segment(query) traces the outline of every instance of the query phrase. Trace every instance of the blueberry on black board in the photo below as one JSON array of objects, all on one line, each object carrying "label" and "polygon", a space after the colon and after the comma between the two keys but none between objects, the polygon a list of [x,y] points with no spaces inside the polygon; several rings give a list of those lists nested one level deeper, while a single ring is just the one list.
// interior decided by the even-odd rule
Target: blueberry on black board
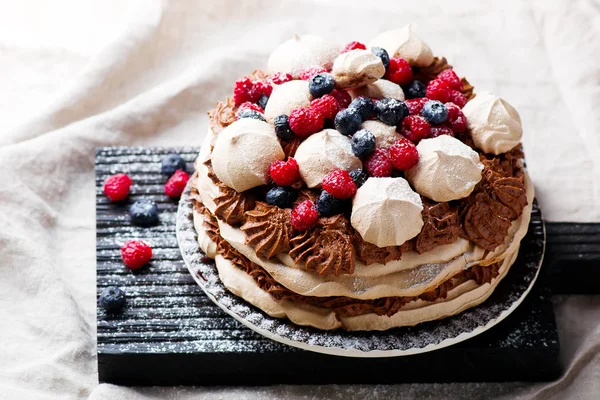
[{"label": "blueberry on black board", "polygon": [[298,195],[296,191],[289,187],[284,187],[276,186],[268,191],[266,195],[266,201],[268,204],[276,206],[280,208],[290,208],[295,200],[296,200]]},{"label": "blueberry on black board", "polygon": [[238,113],[238,119],[249,118],[260,120],[264,122],[266,122],[266,120],[263,114],[255,110],[249,109],[244,109]]},{"label": "blueberry on black board", "polygon": [[153,201],[147,200],[139,200],[132,204],[129,209],[129,213],[133,224],[141,226],[149,226],[157,224],[159,220],[157,204]]},{"label": "blueberry on black board", "polygon": [[388,125],[393,126],[397,125],[403,118],[409,115],[409,111],[408,108],[404,102],[391,98],[386,98],[376,102],[374,107],[377,118],[382,122]]},{"label": "blueberry on black board", "polygon": [[368,176],[366,172],[359,168],[360,169],[355,169],[353,170],[349,173],[357,187],[358,188],[359,188],[365,183],[368,178]]},{"label": "blueberry on black board", "polygon": [[376,145],[376,138],[369,130],[363,129],[356,132],[353,136],[351,145],[353,152],[357,157],[362,158],[366,157],[373,153],[375,149]]},{"label": "blueberry on black board", "polygon": [[184,159],[180,155],[172,153],[167,155],[162,158],[161,163],[161,172],[167,175],[172,175],[177,170],[181,170],[186,171],[186,163]]},{"label": "blueberry on black board", "polygon": [[359,128],[362,122],[362,119],[359,113],[354,109],[348,108],[338,112],[335,118],[334,123],[336,130],[345,135],[349,136],[354,134]]},{"label": "blueberry on black board", "polygon": [[282,140],[287,141],[291,140],[295,136],[289,125],[288,115],[280,115],[274,118],[274,125],[275,131],[278,137]]},{"label": "blueberry on black board", "polygon": [[126,303],[126,299],[125,294],[119,287],[111,286],[106,288],[102,291],[100,296],[98,300],[98,305],[106,310],[106,312],[112,313],[120,311]]},{"label": "blueberry on black board", "polygon": [[408,99],[421,98],[426,96],[426,85],[421,82],[417,80],[413,80],[405,87],[404,91]]},{"label": "blueberry on black board", "polygon": [[368,97],[363,96],[359,96],[353,100],[350,104],[348,108],[355,109],[360,115],[363,121],[369,118],[373,113],[374,108],[373,101]]},{"label": "blueberry on black board", "polygon": [[375,55],[380,58],[386,70],[388,69],[390,62],[390,58],[388,52],[384,49],[380,47],[371,47],[371,52]]},{"label": "blueberry on black board", "polygon": [[421,114],[427,121],[433,124],[440,124],[446,121],[448,114],[447,108],[442,102],[435,100],[430,100],[425,103],[422,109]]},{"label": "blueberry on black board", "polygon": [[330,93],[334,90],[335,86],[335,81],[332,75],[328,73],[320,73],[313,76],[309,81],[309,92],[314,98],[318,98]]},{"label": "blueberry on black board", "polygon": [[258,100],[257,103],[263,110],[266,108],[269,98],[266,94],[262,94]]},{"label": "blueberry on black board", "polygon": [[320,216],[327,217],[340,214],[344,212],[346,201],[338,199],[332,196],[331,194],[324,190],[323,189],[316,203],[316,207],[318,212]]}]

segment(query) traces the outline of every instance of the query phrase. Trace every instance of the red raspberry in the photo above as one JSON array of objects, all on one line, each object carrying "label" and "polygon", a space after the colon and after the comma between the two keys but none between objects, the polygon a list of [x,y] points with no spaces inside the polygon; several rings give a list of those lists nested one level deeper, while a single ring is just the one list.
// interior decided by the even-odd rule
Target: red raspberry
[{"label": "red raspberry", "polygon": [[179,198],[183,192],[188,181],[189,177],[188,173],[182,170],[177,170],[168,180],[164,186],[165,194],[170,197],[175,198]]},{"label": "red raspberry", "polygon": [[344,90],[336,89],[334,89],[331,93],[330,95],[334,97],[337,101],[339,106],[339,110],[347,108],[350,104],[352,100],[352,99],[349,93]]},{"label": "red raspberry", "polygon": [[410,115],[404,118],[403,122],[403,127],[409,129],[413,135],[418,139],[417,142],[422,139],[429,137],[430,125],[427,120],[423,117],[419,115]]},{"label": "red raspberry", "polygon": [[313,134],[322,130],[324,122],[323,116],[315,109],[305,107],[292,110],[288,118],[289,125],[293,132],[301,138],[305,138]]},{"label": "red raspberry", "polygon": [[270,175],[273,180],[277,185],[282,186],[290,186],[296,182],[299,178],[299,166],[294,158],[290,158],[286,161],[276,161],[271,164],[269,170]]},{"label": "red raspberry", "polygon": [[408,108],[409,109],[410,115],[420,115],[423,107],[426,102],[431,100],[425,97],[423,98],[419,98],[406,100],[405,103]]},{"label": "red raspberry", "polygon": [[240,118],[239,117],[239,113],[245,109],[249,109],[254,110],[261,113],[264,113],[264,110],[258,105],[254,103],[246,102],[240,105],[235,115],[236,119]]},{"label": "red raspberry", "polygon": [[410,140],[405,138],[401,138],[392,145],[389,150],[392,164],[395,169],[404,171],[409,169],[416,165],[419,159],[419,155],[416,147]]},{"label": "red raspberry", "polygon": [[462,108],[466,105],[467,101],[467,97],[461,92],[457,90],[451,90],[450,93],[450,98],[449,96],[450,102],[451,102]]},{"label": "red raspberry", "polygon": [[142,241],[136,240],[130,240],[125,243],[121,249],[121,253],[124,264],[130,269],[133,270],[139,269],[149,262],[152,257],[152,248]]},{"label": "red raspberry", "polygon": [[271,84],[263,82],[257,81],[259,82],[254,82],[253,85],[252,91],[258,93],[254,95],[257,96],[257,101],[263,93],[264,94],[268,97],[270,97],[272,93],[273,88]]},{"label": "red raspberry", "polygon": [[116,174],[107,178],[104,182],[103,190],[106,196],[112,201],[119,201],[123,200],[128,196],[132,181],[127,174]]},{"label": "red raspberry", "polygon": [[391,176],[393,167],[389,155],[387,151],[383,149],[375,149],[375,151],[365,160],[364,165],[367,172],[370,176],[377,177],[387,177]]},{"label": "red raspberry", "polygon": [[291,213],[291,224],[294,229],[300,231],[305,231],[311,228],[315,224],[318,219],[318,213],[314,203],[310,200],[305,200],[295,207]]},{"label": "red raspberry", "polygon": [[391,58],[389,66],[385,74],[384,78],[400,85],[404,85],[409,83],[413,79],[413,75],[412,70],[408,62],[401,58]]},{"label": "red raspberry", "polygon": [[361,49],[365,50],[366,48],[366,46],[365,45],[361,43],[356,41],[352,41],[346,45],[342,51],[342,53],[345,53],[349,51],[357,49]]},{"label": "red raspberry", "polygon": [[348,172],[344,170],[336,170],[326,175],[322,181],[322,188],[332,195],[334,197],[340,199],[348,199],[352,197],[356,194],[357,188],[352,178]]},{"label": "red raspberry", "polygon": [[445,104],[447,111],[448,109],[448,114],[446,124],[451,128],[453,132],[457,133],[461,133],[465,131],[467,126],[467,120],[459,106],[453,103],[449,102]]},{"label": "red raspberry", "polygon": [[249,102],[253,103],[257,101],[260,96],[260,92],[253,90],[254,86],[252,82],[247,76],[236,81],[234,87],[234,100],[236,105],[239,105],[245,102]]},{"label": "red raspberry", "polygon": [[438,100],[444,103],[448,101],[450,96],[450,90],[446,84],[442,81],[437,79],[429,82],[426,89],[426,97],[434,100]]},{"label": "red raspberry", "polygon": [[430,130],[430,137],[433,138],[443,135],[447,135],[453,137],[455,136],[453,131],[448,127],[443,125],[439,125],[441,126],[432,126]]},{"label": "red raspberry", "polygon": [[450,69],[446,69],[441,72],[438,75],[435,79],[439,80],[443,82],[451,89],[458,90],[462,91],[462,84],[458,76],[454,70]]},{"label": "red raspberry", "polygon": [[271,76],[271,82],[278,85],[292,80],[293,78],[291,74],[278,72]]},{"label": "red raspberry", "polygon": [[304,80],[308,80],[314,76],[314,75],[325,72],[328,72],[325,68],[317,66],[315,66],[307,69],[301,72],[299,76],[299,79]]},{"label": "red raspberry", "polygon": [[339,110],[339,106],[337,100],[331,95],[326,95],[316,99],[311,102],[310,107],[318,112],[325,119],[334,119],[336,115]]}]

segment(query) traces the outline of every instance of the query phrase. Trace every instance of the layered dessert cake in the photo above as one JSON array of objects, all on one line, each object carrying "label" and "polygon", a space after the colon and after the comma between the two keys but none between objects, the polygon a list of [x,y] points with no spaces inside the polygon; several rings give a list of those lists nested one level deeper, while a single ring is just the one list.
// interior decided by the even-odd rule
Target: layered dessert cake
[{"label": "layered dessert cake", "polygon": [[490,93],[479,93],[441,57],[435,57],[429,47],[408,27],[382,33],[366,45],[354,41],[343,47],[313,35],[295,36],[272,51],[266,71],[257,70],[235,82],[233,95],[209,112],[210,126],[191,179],[194,221],[201,249],[214,260],[224,287],[270,315],[320,329],[383,330],[448,317],[485,301],[512,266],[529,223],[534,193],[523,163],[521,122],[517,111],[506,101]]}]

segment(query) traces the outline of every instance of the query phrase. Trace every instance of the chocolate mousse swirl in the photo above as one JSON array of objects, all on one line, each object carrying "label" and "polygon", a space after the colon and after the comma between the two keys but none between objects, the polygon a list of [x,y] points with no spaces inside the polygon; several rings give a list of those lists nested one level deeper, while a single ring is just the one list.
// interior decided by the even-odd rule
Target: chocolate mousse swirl
[{"label": "chocolate mousse swirl", "polygon": [[290,240],[289,240],[291,228],[289,210],[286,210],[271,206],[263,202],[257,202],[254,209],[246,212],[246,221],[240,229],[246,234],[246,244],[251,245],[259,256],[269,259],[280,253],[287,253],[290,249]]},{"label": "chocolate mousse swirl", "polygon": [[239,193],[232,189],[221,183],[219,185],[220,195],[214,198],[214,201],[216,205],[215,214],[218,218],[230,225],[238,225],[244,223],[246,219],[246,212],[255,208],[255,199],[253,195],[245,192]]},{"label": "chocolate mousse swirl", "polygon": [[463,225],[462,236],[487,250],[491,251],[504,242],[512,221],[516,220],[522,213],[524,208],[527,204],[526,190],[523,172],[518,165],[518,160],[524,155],[518,147],[509,152],[489,159],[484,155],[479,156],[484,166],[481,180],[471,195],[463,202],[460,214]]},{"label": "chocolate mousse swirl", "polygon": [[475,96],[474,90],[474,86],[469,83],[466,78],[462,77],[461,80],[463,94],[467,97],[467,100],[472,100]]},{"label": "chocolate mousse swirl", "polygon": [[352,241],[356,251],[356,256],[363,264],[368,265],[375,263],[385,264],[386,263],[393,260],[400,260],[402,255],[402,250],[400,246],[390,246],[382,248],[367,242],[362,238],[358,232],[354,231],[352,234]]},{"label": "chocolate mousse swirl", "polygon": [[452,67],[447,61],[445,57],[440,58],[434,57],[433,63],[426,67],[413,67],[414,75],[414,79],[418,80],[422,82],[427,85],[431,81],[436,78],[439,73],[446,69],[451,69]]},{"label": "chocolate mousse swirl", "polygon": [[324,218],[320,218],[315,227],[311,230],[299,233],[290,240],[290,243],[292,248],[289,254],[296,264],[304,263],[306,270],[314,272],[321,276],[338,276],[344,274],[350,274],[354,272],[355,262],[355,251],[351,239],[351,230],[348,220],[342,215],[337,215],[332,217]]},{"label": "chocolate mousse swirl", "polygon": [[218,134],[226,127],[231,124],[235,121],[235,111],[236,107],[233,98],[227,98],[226,103],[218,102],[215,109],[208,111],[209,120],[209,124],[214,134]]},{"label": "chocolate mousse swirl", "polygon": [[431,250],[439,245],[450,244],[457,240],[461,231],[459,215],[458,214],[458,208],[450,206],[448,202],[440,203],[436,203],[423,197],[422,199],[423,205],[423,212],[422,212],[424,224],[421,231],[414,240],[414,249],[420,254]]}]

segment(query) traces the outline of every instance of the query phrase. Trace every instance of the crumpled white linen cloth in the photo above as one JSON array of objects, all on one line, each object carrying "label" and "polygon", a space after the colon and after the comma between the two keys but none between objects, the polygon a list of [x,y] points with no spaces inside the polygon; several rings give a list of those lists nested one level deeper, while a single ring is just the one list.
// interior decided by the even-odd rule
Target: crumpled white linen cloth
[{"label": "crumpled white linen cloth", "polygon": [[265,64],[272,49],[295,33],[313,33],[341,43],[356,40],[367,42],[380,31],[411,24],[437,55],[442,55],[479,90],[493,91],[513,104],[522,115],[527,162],[546,220],[600,222],[600,4],[595,0],[523,1],[300,1],[128,1],[28,0],[7,3],[0,14],[0,251],[0,399],[137,399],[394,398],[515,398],[592,399],[600,392],[600,296],[568,296],[555,299],[565,373],[558,381],[549,383],[502,383],[301,386],[194,388],[129,388],[97,383],[95,351],[95,236],[94,147],[112,145],[200,145],[206,130],[206,111],[231,93],[233,80]]}]

